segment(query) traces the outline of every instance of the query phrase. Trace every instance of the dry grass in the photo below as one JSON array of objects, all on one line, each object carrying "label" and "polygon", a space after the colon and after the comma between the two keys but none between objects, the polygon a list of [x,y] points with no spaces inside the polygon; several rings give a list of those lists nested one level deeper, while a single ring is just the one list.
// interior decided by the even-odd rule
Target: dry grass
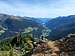
[{"label": "dry grass", "polygon": [[[10,53],[10,51],[0,51],[0,56],[11,56]],[[18,52],[14,52],[13,51],[12,56],[22,56],[19,52],[17,53]]]}]

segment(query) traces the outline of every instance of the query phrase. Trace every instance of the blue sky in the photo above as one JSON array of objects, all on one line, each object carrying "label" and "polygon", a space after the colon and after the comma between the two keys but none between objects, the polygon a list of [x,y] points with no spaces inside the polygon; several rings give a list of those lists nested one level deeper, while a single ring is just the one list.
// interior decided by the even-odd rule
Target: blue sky
[{"label": "blue sky", "polygon": [[36,17],[47,17],[45,18],[52,17],[65,16],[71,15],[75,15],[75,0],[0,0],[0,13],[2,13],[12,15],[23,16]]}]

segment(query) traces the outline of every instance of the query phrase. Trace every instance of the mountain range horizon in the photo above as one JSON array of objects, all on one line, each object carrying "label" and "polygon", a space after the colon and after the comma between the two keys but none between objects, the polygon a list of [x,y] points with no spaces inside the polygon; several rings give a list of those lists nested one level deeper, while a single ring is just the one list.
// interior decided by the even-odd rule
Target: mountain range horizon
[{"label": "mountain range horizon", "polygon": [[66,17],[71,16],[75,16],[75,14],[65,15],[67,16],[63,15],[65,16],[61,16],[51,17],[35,17],[27,16],[23,15],[25,16],[16,15],[12,14],[0,13],[0,15],[6,15],[11,16],[22,17],[34,18],[38,19],[42,18],[40,19],[46,19],[44,18],[51,20],[49,19],[54,19],[60,17]]},{"label": "mountain range horizon", "polygon": [[32,29],[36,28],[39,30],[30,32],[33,33],[34,36],[35,34],[38,39],[42,33],[43,30],[49,30],[47,31],[51,30],[51,32],[49,32],[48,38],[51,39],[59,39],[66,36],[67,35],[71,33],[75,33],[75,15],[64,16],[62,17],[58,17],[51,19],[44,18],[43,20],[43,18],[39,18],[38,20],[38,18],[28,17],[24,17],[16,16],[5,14],[0,14],[0,33],[3,33],[1,34],[0,35],[0,39],[2,39],[12,36],[16,34],[16,32],[22,32],[26,30],[24,29]]}]

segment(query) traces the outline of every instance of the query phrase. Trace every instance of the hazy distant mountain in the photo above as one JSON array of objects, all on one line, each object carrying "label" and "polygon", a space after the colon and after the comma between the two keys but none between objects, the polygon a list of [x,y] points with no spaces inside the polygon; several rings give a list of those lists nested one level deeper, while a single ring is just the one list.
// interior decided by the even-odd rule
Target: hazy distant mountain
[{"label": "hazy distant mountain", "polygon": [[[46,23],[46,25],[49,29],[53,30],[52,31],[49,36],[50,38],[55,39],[56,39],[66,36],[66,35],[71,33],[75,33],[75,15],[71,15],[71,16],[62,17],[58,17],[51,20]],[[54,38],[52,38],[52,37],[53,37]]]},{"label": "hazy distant mountain", "polygon": [[45,18],[40,18],[26,17],[15,16],[3,14],[0,14],[0,29],[2,29],[0,32],[1,36],[0,34],[0,39],[6,38],[7,37],[12,36],[16,34],[16,32],[24,31],[26,27],[27,28],[30,27],[34,28],[38,28],[38,30],[36,31],[31,32],[36,35],[38,35],[39,38],[40,34],[41,36],[42,30],[46,28],[47,29],[48,27],[51,31],[49,34],[49,39],[58,39],[63,37],[70,33],[75,33],[75,15],[68,16],[64,17],[58,17],[53,19]]},{"label": "hazy distant mountain", "polygon": [[[24,31],[25,28],[30,27],[34,27],[38,28],[38,35],[42,34],[41,33],[41,31],[43,28],[42,23],[41,25],[42,21],[39,20],[39,19],[27,17],[13,16],[12,15],[0,14],[0,26],[1,26],[7,29],[6,31],[5,29],[5,33],[3,33],[0,37],[0,39],[8,37],[13,35],[17,33],[16,32]],[[41,22],[41,23],[40,23],[40,22]]]}]

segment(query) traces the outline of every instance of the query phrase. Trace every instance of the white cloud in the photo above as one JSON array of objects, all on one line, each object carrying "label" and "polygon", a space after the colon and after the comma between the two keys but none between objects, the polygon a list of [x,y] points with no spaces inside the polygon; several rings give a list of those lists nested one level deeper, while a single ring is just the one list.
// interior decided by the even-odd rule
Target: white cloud
[{"label": "white cloud", "polygon": [[41,4],[43,5],[39,4],[30,4],[24,3],[20,1],[12,2],[12,5],[11,3],[1,2],[0,0],[0,13],[2,13],[14,15],[24,16],[35,17],[53,17],[62,16],[73,15],[71,14],[75,15],[75,9],[74,4],[75,6],[75,1],[74,0],[70,0],[64,1],[66,0],[63,0],[49,4],[43,4],[45,5]]}]

